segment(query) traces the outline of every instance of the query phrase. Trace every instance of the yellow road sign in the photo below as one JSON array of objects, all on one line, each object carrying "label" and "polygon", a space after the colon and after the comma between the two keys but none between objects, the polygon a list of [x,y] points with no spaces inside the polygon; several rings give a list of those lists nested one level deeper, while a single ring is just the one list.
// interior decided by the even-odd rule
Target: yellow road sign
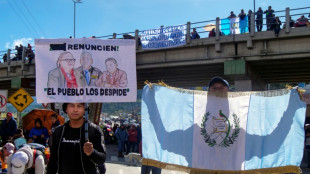
[{"label": "yellow road sign", "polygon": [[8,100],[19,112],[21,112],[27,107],[34,101],[32,97],[22,88],[20,89],[13,94]]}]

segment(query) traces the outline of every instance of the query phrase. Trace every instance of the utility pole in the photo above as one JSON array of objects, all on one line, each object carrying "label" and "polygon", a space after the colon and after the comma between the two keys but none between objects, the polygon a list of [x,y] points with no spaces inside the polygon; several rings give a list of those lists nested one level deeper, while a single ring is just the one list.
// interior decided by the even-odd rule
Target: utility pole
[{"label": "utility pole", "polygon": [[82,3],[82,1],[80,0],[72,0],[74,3],[74,39],[75,37],[75,25],[76,11],[76,3]]}]

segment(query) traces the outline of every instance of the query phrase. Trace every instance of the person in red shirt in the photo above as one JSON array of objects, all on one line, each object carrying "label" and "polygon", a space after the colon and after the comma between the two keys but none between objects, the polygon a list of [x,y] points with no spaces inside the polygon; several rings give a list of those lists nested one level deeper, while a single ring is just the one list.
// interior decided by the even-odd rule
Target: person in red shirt
[{"label": "person in red shirt", "polygon": [[209,37],[215,37],[216,35],[215,28],[213,28],[209,33]]},{"label": "person in red shirt", "polygon": [[128,132],[129,137],[128,138],[129,145],[128,146],[126,155],[127,154],[130,152],[135,152],[135,149],[137,145],[138,135],[138,131],[137,133],[136,126],[134,125],[132,125]]}]

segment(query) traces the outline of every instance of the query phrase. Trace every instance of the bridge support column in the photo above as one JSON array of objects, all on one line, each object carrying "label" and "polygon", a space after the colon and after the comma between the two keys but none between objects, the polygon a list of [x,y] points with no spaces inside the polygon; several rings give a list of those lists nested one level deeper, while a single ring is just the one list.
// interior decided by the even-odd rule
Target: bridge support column
[{"label": "bridge support column", "polygon": [[89,103],[89,117],[88,117],[90,121],[98,125],[100,121],[100,116],[102,107],[102,103]]},{"label": "bridge support column", "polygon": [[264,85],[265,83],[261,81],[262,82],[258,82],[258,81],[254,79],[246,80],[239,80],[235,79],[234,83],[235,87],[235,91],[261,91],[266,90],[266,85]]},{"label": "bridge support column", "polygon": [[136,50],[139,50],[139,45],[140,47],[139,43],[140,44],[139,34],[139,30],[136,29],[135,32],[135,36],[136,46]]},{"label": "bridge support column", "polygon": [[286,8],[286,11],[285,16],[286,14],[285,23],[285,32],[288,33],[290,32],[290,8],[288,8],[290,7]]},{"label": "bridge support column", "polygon": [[224,61],[224,75],[229,77],[229,78],[234,80],[235,87],[235,91],[259,91],[266,90],[266,85],[265,83],[260,77],[251,67],[244,59],[240,59],[236,60],[230,60]]},{"label": "bridge support column", "polygon": [[191,27],[191,23],[189,22],[187,22],[187,27],[186,40],[186,44],[189,44],[191,41],[191,32],[190,31]]}]

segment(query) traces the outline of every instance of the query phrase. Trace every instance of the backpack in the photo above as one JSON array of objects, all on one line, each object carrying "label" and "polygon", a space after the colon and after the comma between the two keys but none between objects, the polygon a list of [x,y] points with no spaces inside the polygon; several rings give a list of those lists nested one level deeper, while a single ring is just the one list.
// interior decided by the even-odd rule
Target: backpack
[{"label": "backpack", "polygon": [[38,156],[42,155],[44,160],[44,164],[47,165],[47,158],[45,154],[45,147],[43,145],[35,143],[28,143],[30,144],[26,144],[24,145],[29,145],[30,147],[33,151],[33,164],[31,168],[26,169],[26,173],[29,174],[35,174],[35,161]]}]

